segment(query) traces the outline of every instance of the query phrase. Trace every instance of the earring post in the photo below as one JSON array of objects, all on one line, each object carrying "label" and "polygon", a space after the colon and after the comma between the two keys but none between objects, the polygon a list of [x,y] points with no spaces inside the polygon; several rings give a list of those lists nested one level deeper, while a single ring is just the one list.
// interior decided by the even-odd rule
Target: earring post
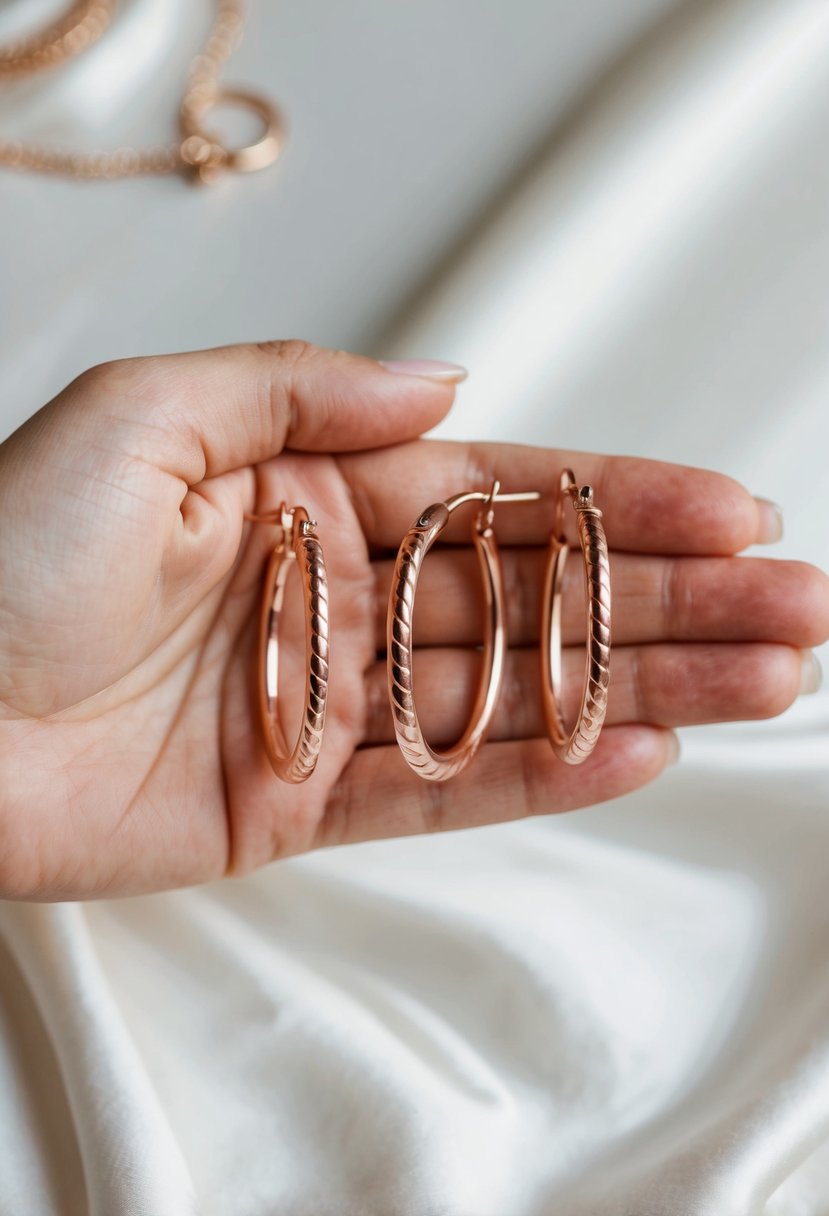
[{"label": "earring post", "polygon": [[497,493],[492,497],[492,501],[496,503],[522,503],[539,501],[542,495],[540,491],[527,491],[527,492],[501,493]]},{"label": "earring post", "polygon": [[533,491],[509,493],[501,493],[499,489],[497,493],[477,491],[464,492],[447,498],[444,504],[450,513],[459,507],[471,502],[480,502],[492,505],[500,503],[524,503],[538,501],[543,497],[539,491]]}]

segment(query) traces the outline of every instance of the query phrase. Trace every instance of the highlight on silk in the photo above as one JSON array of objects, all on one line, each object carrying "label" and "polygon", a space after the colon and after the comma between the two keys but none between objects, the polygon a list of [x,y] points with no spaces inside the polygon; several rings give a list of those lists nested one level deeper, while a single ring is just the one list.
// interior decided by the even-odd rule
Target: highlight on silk
[{"label": "highlight on silk", "polygon": [[0,6],[0,1040],[0,1214],[21,1216],[825,1216],[829,1213],[829,692],[822,676],[829,654],[829,6],[819,0],[474,0],[288,4],[258,0],[5,0]]}]

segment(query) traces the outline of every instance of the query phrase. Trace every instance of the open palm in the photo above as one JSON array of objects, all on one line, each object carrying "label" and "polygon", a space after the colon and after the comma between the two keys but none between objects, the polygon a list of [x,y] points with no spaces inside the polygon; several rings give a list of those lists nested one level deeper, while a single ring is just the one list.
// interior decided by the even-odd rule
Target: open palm
[{"label": "open palm", "polygon": [[[811,566],[733,557],[751,542],[770,538],[769,510],[727,477],[672,465],[510,446],[437,443],[416,439],[451,406],[454,384],[390,371],[370,360],[291,342],[113,363],[84,374],[0,448],[0,896],[69,898],[132,893],[210,880],[320,845],[475,824],[588,804],[629,791],[655,777],[673,754],[671,725],[778,713],[815,680],[813,660],[801,651],[829,635],[829,580]],[[538,505],[502,508],[496,519],[509,593],[510,659],[491,738],[470,770],[444,786],[422,782],[409,771],[394,745],[380,650],[394,552],[405,530],[425,506],[462,490],[487,488],[496,474],[508,489],[540,489]],[[537,691],[539,582],[561,464],[594,485],[613,553],[614,653],[608,724],[592,759],[577,769],[557,763],[544,737]],[[244,513],[284,502],[303,505],[318,522],[329,574],[331,621],[330,695],[322,755],[314,776],[298,787],[276,781],[262,747],[252,671],[263,563],[274,538],[271,528],[244,523]],[[429,557],[417,606],[417,708],[433,742],[446,743],[461,732],[474,690],[482,626],[475,560],[459,521],[446,547]],[[305,638],[288,620],[281,647],[283,703],[300,708]],[[580,671],[583,627],[574,562],[565,620],[566,666]]]}]

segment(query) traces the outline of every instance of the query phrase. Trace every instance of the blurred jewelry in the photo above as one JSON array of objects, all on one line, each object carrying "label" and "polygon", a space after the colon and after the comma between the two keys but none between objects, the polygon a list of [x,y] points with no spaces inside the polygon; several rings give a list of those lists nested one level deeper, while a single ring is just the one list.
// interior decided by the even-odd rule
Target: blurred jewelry
[{"label": "blurred jewelry", "polygon": [[[558,757],[569,764],[579,764],[589,756],[598,741],[607,710],[609,675],[611,594],[609,556],[600,510],[594,505],[592,488],[587,485],[578,487],[571,469],[564,469],[561,474],[554,530],[550,539],[549,556],[545,574],[541,629],[541,664],[543,708],[552,747]],[[568,498],[575,509],[580,542],[583,554],[588,610],[585,677],[580,709],[574,727],[569,732],[564,723],[562,704],[562,595],[564,569],[569,549],[565,536],[564,511]]]},{"label": "blurred jewelry", "polygon": [[[240,40],[245,18],[244,0],[217,0],[217,13],[205,45],[192,62],[179,112],[179,142],[140,150],[127,146],[104,152],[77,152],[42,146],[18,140],[0,140],[0,166],[85,179],[116,179],[148,174],[161,175],[185,170],[197,182],[212,182],[225,171],[247,172],[273,165],[284,141],[284,125],[278,109],[259,93],[219,87],[220,71]],[[66,61],[96,41],[110,22],[116,0],[79,0],[59,19],[44,30],[0,48],[0,75],[20,76]],[[263,133],[252,143],[235,149],[227,147],[217,134],[204,125],[210,110],[226,104],[248,108],[260,122]]]},{"label": "blurred jewelry", "polygon": [[[278,510],[261,514],[246,513],[245,520],[257,523],[276,524],[280,534],[270,557],[264,579],[260,614],[258,660],[258,697],[263,738],[270,763],[277,776],[288,783],[301,783],[313,773],[320,752],[324,727],[329,675],[329,635],[327,578],[322,547],[316,532],[316,524],[301,505],[289,509],[283,502]],[[278,711],[279,642],[278,629],[284,603],[286,582],[293,565],[297,568],[302,584],[305,613],[307,680],[303,715],[297,740],[292,750],[286,742]]]},{"label": "blurred jewelry", "polygon": [[0,46],[0,76],[22,76],[62,63],[74,57],[98,40],[112,20],[117,0],[73,0],[64,11],[48,25]]},{"label": "blurred jewelry", "polygon": [[[394,571],[387,620],[388,686],[396,738],[407,764],[422,778],[442,782],[458,774],[470,763],[487,736],[500,690],[506,653],[505,596],[503,575],[493,525],[495,504],[538,501],[539,492],[502,494],[497,479],[489,492],[473,491],[459,494],[427,508],[413,524],[400,546]],[[413,684],[413,609],[418,580],[424,557],[444,530],[454,510],[470,501],[484,504],[472,521],[472,536],[483,578],[486,610],[483,649],[483,665],[476,700],[468,726],[457,743],[446,751],[436,751],[426,742],[416,713]]]}]

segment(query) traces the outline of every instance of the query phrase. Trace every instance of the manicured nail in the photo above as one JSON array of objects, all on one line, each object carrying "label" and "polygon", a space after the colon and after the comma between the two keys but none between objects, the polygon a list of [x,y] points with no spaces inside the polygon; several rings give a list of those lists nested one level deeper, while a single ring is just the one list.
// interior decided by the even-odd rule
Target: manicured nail
[{"label": "manicured nail", "polygon": [[782,540],[784,529],[783,512],[780,506],[771,500],[761,497],[755,497],[758,510],[759,523],[757,543],[764,544],[770,544]]},{"label": "manicured nail", "polygon": [[676,764],[679,761],[681,752],[680,742],[676,733],[671,731],[666,739],[666,767]]},{"label": "manicured nail", "polygon": [[386,370],[395,374],[408,375],[445,383],[459,383],[466,379],[468,374],[467,369],[459,365],[444,361],[424,359],[404,359],[400,360],[379,361]]},{"label": "manicured nail", "polygon": [[815,694],[821,688],[823,675],[821,664],[813,651],[804,649],[801,653],[801,666],[800,695]]}]

